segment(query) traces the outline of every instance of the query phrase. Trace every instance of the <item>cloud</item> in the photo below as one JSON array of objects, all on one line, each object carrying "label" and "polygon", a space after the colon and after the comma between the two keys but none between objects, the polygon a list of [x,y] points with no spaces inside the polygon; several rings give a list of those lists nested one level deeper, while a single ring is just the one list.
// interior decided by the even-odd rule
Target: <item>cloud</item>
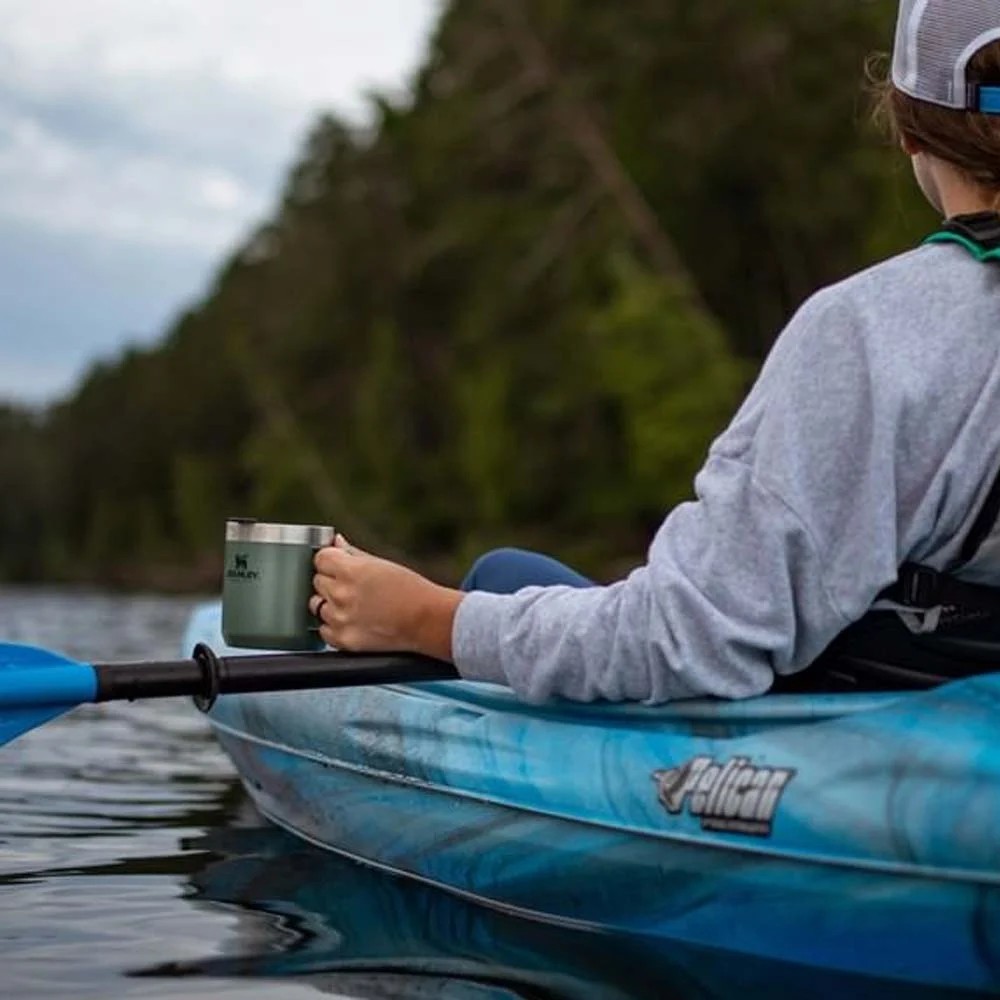
[{"label": "cloud", "polygon": [[117,82],[211,79],[231,89],[268,94],[291,103],[344,102],[362,87],[374,84],[399,84],[400,68],[412,66],[437,4],[426,0],[297,0],[279,6],[271,0],[160,0],[156,4],[122,0],[0,0],[0,18],[4,23],[3,44],[21,86],[42,94],[59,91],[67,77],[90,92],[102,92]]},{"label": "cloud", "polygon": [[127,0],[0,0],[0,213],[5,218],[75,234],[172,246],[188,245],[218,251],[234,240],[274,197],[277,178],[317,109],[331,107],[356,117],[361,112],[361,93],[368,87],[398,88],[417,62],[436,5],[430,0],[301,0],[284,6],[265,0],[162,0],[154,5]]},{"label": "cloud", "polygon": [[359,119],[365,90],[399,91],[419,61],[440,0],[156,0],[0,0],[0,331],[0,395],[38,400],[64,391],[91,359],[116,349],[128,338],[151,339],[172,312],[199,292],[214,262],[270,210],[284,173],[311,120],[324,109]]},{"label": "cloud", "polygon": [[191,162],[153,151],[144,153],[74,144],[32,118],[13,116],[0,104],[0,218],[57,232],[136,243],[176,247],[219,248],[229,241],[249,217],[264,210],[264,193],[251,187],[232,170],[205,160]]}]

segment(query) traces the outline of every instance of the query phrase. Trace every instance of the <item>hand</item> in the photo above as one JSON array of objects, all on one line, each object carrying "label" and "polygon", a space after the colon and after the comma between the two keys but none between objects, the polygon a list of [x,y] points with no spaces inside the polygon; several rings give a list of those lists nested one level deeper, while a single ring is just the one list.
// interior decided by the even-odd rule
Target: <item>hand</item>
[{"label": "hand", "polygon": [[315,556],[314,594],[310,601],[310,612],[321,621],[320,636],[329,645],[350,652],[415,652],[448,661],[452,660],[451,635],[455,612],[463,597],[462,593],[438,585],[407,568],[356,549],[338,534],[333,546],[322,549]]}]

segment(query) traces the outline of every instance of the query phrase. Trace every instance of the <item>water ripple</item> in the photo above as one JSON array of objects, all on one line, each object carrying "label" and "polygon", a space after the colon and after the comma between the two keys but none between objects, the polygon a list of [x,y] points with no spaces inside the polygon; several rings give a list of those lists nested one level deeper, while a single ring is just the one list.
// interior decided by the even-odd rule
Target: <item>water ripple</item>
[{"label": "water ripple", "polygon": [[[204,864],[205,850],[187,846],[223,825],[242,798],[231,765],[211,738],[204,720],[186,700],[85,706],[26,735],[5,750],[0,777],[0,965],[3,969],[2,995],[26,1000],[67,996],[79,1000],[113,997],[251,997],[274,994],[273,987],[219,980],[195,991],[172,982],[132,978],[131,971],[141,963],[178,961],[206,954],[206,942],[220,948],[242,916],[188,902],[189,877]],[[88,662],[177,657],[177,642],[194,603],[189,599],[116,595],[83,590],[0,588],[0,639],[45,647]],[[315,989],[281,989],[281,997],[316,996]]]}]

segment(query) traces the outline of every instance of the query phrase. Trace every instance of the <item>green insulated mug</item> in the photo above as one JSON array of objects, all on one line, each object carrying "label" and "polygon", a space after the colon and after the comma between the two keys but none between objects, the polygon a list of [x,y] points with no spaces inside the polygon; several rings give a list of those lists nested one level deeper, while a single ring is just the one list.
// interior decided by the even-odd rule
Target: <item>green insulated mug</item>
[{"label": "green insulated mug", "polygon": [[308,610],[308,602],[313,592],[313,559],[317,550],[334,543],[335,528],[327,526],[264,523],[251,519],[231,519],[226,522],[225,559],[222,610],[222,632],[227,644],[234,647],[276,650],[319,650],[324,645],[318,634],[318,623]]}]

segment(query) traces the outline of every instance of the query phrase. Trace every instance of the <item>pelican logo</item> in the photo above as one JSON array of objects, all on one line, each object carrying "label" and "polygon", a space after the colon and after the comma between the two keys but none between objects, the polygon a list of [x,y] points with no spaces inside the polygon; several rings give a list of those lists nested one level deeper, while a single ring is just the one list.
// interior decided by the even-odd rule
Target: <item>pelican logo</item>
[{"label": "pelican logo", "polygon": [[761,767],[753,765],[748,757],[735,757],[722,765],[707,756],[698,756],[676,768],[655,771],[652,776],[660,802],[670,815],[681,815],[686,804],[690,815],[699,819],[703,830],[766,836],[771,834],[773,818],[784,790],[797,773],[794,769]]},{"label": "pelican logo", "polygon": [[248,557],[246,554],[234,554],[233,563],[232,567],[226,572],[226,578],[232,580],[246,580],[250,581],[257,580],[260,575],[259,571],[249,570]]}]

